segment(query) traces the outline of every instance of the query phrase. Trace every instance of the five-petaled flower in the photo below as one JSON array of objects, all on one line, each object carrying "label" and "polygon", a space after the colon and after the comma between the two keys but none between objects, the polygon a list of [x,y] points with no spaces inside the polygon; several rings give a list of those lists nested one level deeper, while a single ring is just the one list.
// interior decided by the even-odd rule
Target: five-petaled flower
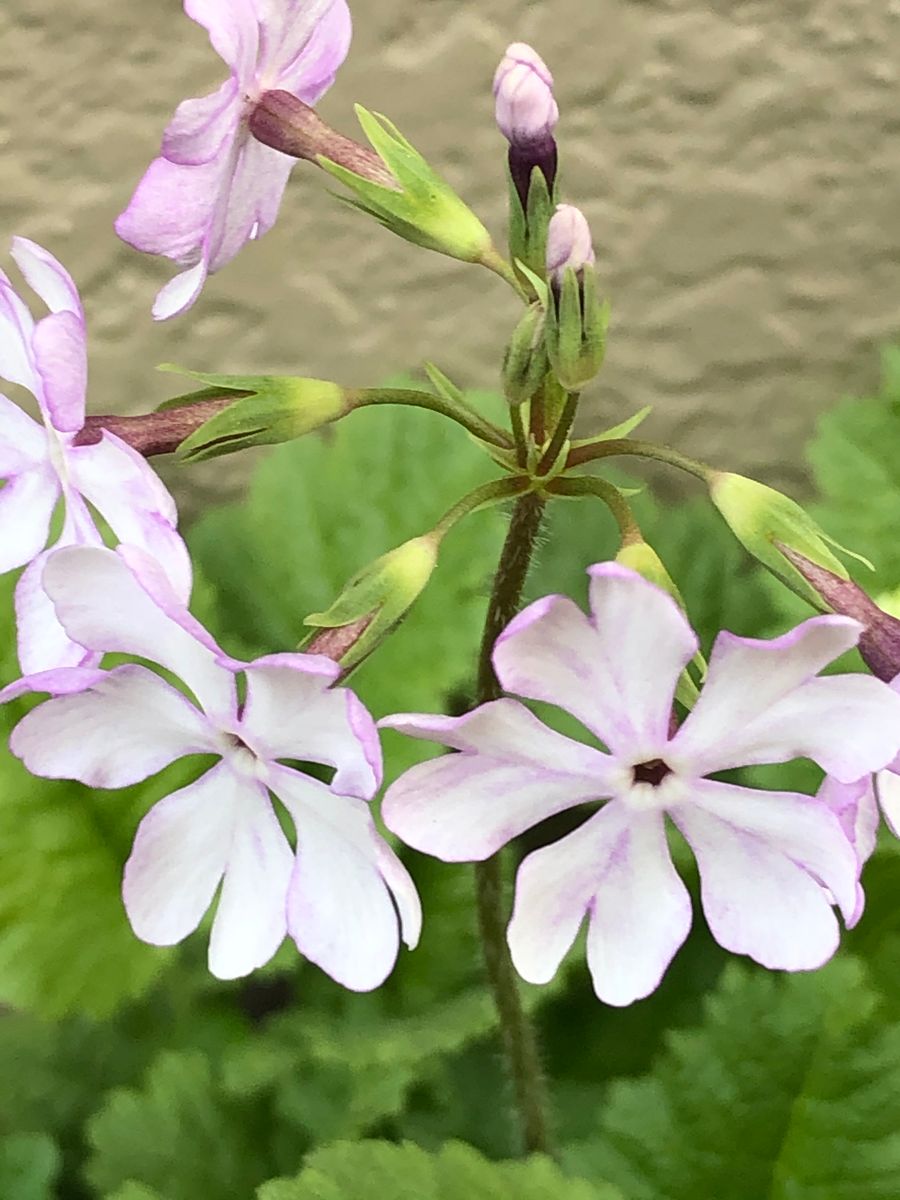
[{"label": "five-petaled flower", "polygon": [[672,730],[673,699],[678,679],[697,651],[697,640],[675,600],[630,570],[607,562],[590,568],[591,617],[565,597],[551,596],[532,604],[511,623],[494,648],[494,666],[504,690],[566,709],[607,749],[580,743],[549,729],[518,700],[500,699],[459,718],[412,714],[394,715],[383,724],[460,751],[415,766],[389,788],[382,811],[387,826],[413,847],[448,861],[483,860],[519,834],[560,812],[606,799],[574,832],[527,855],[519,870],[508,938],[515,965],[525,979],[539,984],[551,979],[588,915],[587,956],[598,997],[623,1006],[653,991],[691,927],[691,900],[669,857],[666,817],[689,843],[700,869],[702,906],[711,930],[721,945],[777,969],[814,969],[830,957],[839,942],[833,902],[849,921],[857,915],[859,862],[835,815],[824,802],[806,795],[748,789],[711,777],[730,768],[809,757],[843,781],[886,765],[900,749],[900,699],[884,683],[862,675],[817,676],[821,669],[857,642],[862,626],[837,615],[813,618],[770,642],[719,634],[699,701],[679,728]]},{"label": "five-petaled flower", "polygon": [[186,598],[191,586],[190,560],[176,529],[177,514],[172,498],[145,460],[117,436],[105,431],[95,444],[77,446],[75,438],[84,425],[87,372],[85,322],[79,295],[69,274],[45,249],[23,238],[14,238],[12,254],[26,280],[49,308],[50,313],[36,323],[4,272],[0,271],[0,377],[33,393],[43,422],[37,422],[0,394],[0,482],[0,574],[29,564],[16,587],[16,608],[20,665],[25,673],[89,662],[90,654],[67,637],[41,587],[41,576],[49,550],[45,551],[54,512],[62,500],[65,515],[56,545],[104,544],[89,507],[95,508],[119,538],[143,548],[161,563],[177,593]]},{"label": "five-petaled flower", "polygon": [[120,237],[138,250],[165,256],[188,268],[163,287],[152,310],[155,319],[165,319],[185,311],[196,301],[208,275],[226,265],[246,243],[268,231],[275,222],[290,171],[297,161],[255,140],[248,131],[248,117],[264,92],[283,88],[311,106],[328,90],[349,49],[352,22],[346,0],[185,0],[185,13],[208,30],[212,44],[230,69],[230,78],[210,96],[182,101],[164,135],[161,156],[153,161],[115,227]]},{"label": "five-petaled flower", "polygon": [[[157,664],[184,682],[182,693],[144,664],[54,670],[17,681],[0,694],[0,702],[28,692],[49,692],[52,696],[21,719],[11,735],[11,749],[35,775],[78,780],[96,788],[116,788],[140,782],[185,755],[210,754],[220,760],[196,781],[159,801],[141,821],[125,870],[122,894],[136,935],[155,945],[174,945],[196,928],[222,883],[209,949],[210,970],[222,979],[243,976],[271,959],[288,932],[302,953],[347,988],[363,991],[380,985],[394,966],[401,934],[411,948],[418,940],[421,918],[418,896],[405,868],[376,830],[367,802],[381,784],[381,745],[371,717],[351,690],[332,686],[340,668],[328,658],[297,653],[276,654],[247,664],[228,658],[172,591],[157,564],[140,550],[120,545],[117,551],[79,546],[54,552],[45,569],[44,584],[69,635],[93,651],[126,653]],[[296,830],[296,851],[292,851],[270,798],[274,795],[289,812]],[[287,764],[300,760],[334,769],[330,786]]]}]

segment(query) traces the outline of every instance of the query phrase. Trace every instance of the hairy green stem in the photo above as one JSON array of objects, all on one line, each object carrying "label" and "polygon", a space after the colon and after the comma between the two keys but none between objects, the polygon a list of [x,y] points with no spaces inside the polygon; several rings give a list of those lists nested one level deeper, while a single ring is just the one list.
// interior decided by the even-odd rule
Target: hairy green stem
[{"label": "hairy green stem", "polygon": [[638,456],[661,462],[681,469],[708,483],[714,473],[712,468],[673,449],[650,442],[624,438],[600,441],[574,447],[568,456],[566,463],[567,469],[603,458],[617,456]]},{"label": "hairy green stem", "polygon": [[414,389],[384,388],[360,389],[352,392],[352,410],[378,405],[391,404],[421,408],[436,412],[448,417],[460,424],[481,441],[508,449],[512,446],[511,436],[460,401],[453,401],[448,397]]},{"label": "hairy green stem", "polygon": [[441,538],[462,518],[480,509],[521,495],[531,489],[531,480],[523,477],[506,477],[489,482],[471,491],[446,512],[431,532],[434,536]]},{"label": "hairy green stem", "polygon": [[[500,853],[476,867],[477,912],[487,974],[498,1015],[521,1123],[524,1144],[527,1152],[549,1152],[551,1145],[546,1094],[536,1036],[530,1020],[523,1007],[519,985],[506,940],[508,914],[501,857]],[[532,492],[521,497],[516,503],[494,581],[480,649],[477,698],[479,704],[500,698],[502,691],[492,665],[492,651],[497,638],[518,610],[542,519],[545,500]]]}]

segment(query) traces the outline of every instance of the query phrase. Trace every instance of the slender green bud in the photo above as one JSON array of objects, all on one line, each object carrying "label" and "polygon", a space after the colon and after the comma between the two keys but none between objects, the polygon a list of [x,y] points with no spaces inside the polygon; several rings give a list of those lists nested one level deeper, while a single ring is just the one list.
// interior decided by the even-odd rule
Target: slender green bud
[{"label": "slender green bud", "polygon": [[348,672],[361,663],[403,619],[428,582],[437,563],[440,535],[432,533],[410,540],[374,561],[351,579],[328,610],[306,616],[305,624],[318,629],[304,645],[304,649],[327,653]]},{"label": "slender green bud", "polygon": [[545,315],[541,305],[535,302],[528,308],[516,327],[505,354],[503,369],[504,393],[510,405],[519,405],[531,399],[541,386],[549,370],[549,362],[544,339]]},{"label": "slender green bud", "polygon": [[298,377],[221,375],[182,371],[177,368],[165,367],[200,380],[219,391],[233,391],[235,399],[212,416],[180,443],[177,453],[185,461],[202,461],[255,446],[291,441],[340,418],[353,410],[355,395],[332,382]]},{"label": "slender green bud", "polygon": [[747,477],[727,472],[713,472],[709,483],[711,500],[744,548],[793,591],[819,610],[828,612],[828,605],[785,554],[781,547],[797,552],[812,563],[824,568],[843,581],[849,578],[847,570],[831,550],[831,546],[843,550],[796,502],[774,489]]}]

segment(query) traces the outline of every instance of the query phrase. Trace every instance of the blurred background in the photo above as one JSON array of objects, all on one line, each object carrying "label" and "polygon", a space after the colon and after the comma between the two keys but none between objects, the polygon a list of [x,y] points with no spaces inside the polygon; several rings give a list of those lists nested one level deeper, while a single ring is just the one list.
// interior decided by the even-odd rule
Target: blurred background
[{"label": "blurred background", "polygon": [[[803,485],[801,450],[818,414],[845,393],[871,392],[878,375],[877,348],[900,324],[900,228],[896,199],[900,97],[899,0],[518,0],[382,0],[354,6],[355,40],[347,65],[321,107],[329,121],[353,133],[353,101],[387,113],[475,207],[502,244],[504,221],[504,144],[493,124],[490,77],[508,41],[525,39],[538,47],[557,77],[566,198],[584,207],[592,223],[601,273],[614,308],[609,358],[591,399],[595,422],[654,403],[657,411],[646,435],[678,440],[685,450],[796,488]],[[225,76],[203,30],[181,16],[180,0],[110,5],[103,0],[5,0],[0,9],[0,241],[17,231],[43,242],[69,266],[82,290],[90,320],[93,410],[140,410],[172,393],[172,381],[154,375],[154,363],[175,360],[200,370],[289,371],[371,385],[432,357],[464,386],[495,387],[498,353],[515,317],[502,283],[485,272],[421,253],[332,201],[323,174],[303,164],[295,171],[277,227],[211,282],[191,315],[155,327],[148,314],[153,297],[173,268],[119,244],[111,224],[158,147],[165,123],[178,100],[207,92]],[[190,487],[222,485],[223,471],[192,476]]]}]

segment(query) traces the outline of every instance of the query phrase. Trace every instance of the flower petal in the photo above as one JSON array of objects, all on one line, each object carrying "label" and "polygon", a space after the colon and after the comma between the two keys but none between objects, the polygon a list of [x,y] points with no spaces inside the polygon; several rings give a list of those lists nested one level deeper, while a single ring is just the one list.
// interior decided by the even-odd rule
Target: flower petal
[{"label": "flower petal", "polygon": [[400,874],[404,878],[397,905],[406,913],[407,936],[417,935],[418,907],[412,900],[412,886],[399,862],[393,859],[387,877],[382,871],[384,848],[365,802],[337,795],[316,781],[282,767],[274,767],[269,785],[291,813],[297,830],[297,859],[288,896],[288,928],[301,953],[342,985],[354,991],[368,991],[380,985],[392,970],[399,947],[398,915],[392,895]]},{"label": "flower petal", "polygon": [[204,718],[180,693],[144,667],[129,664],[107,672],[102,679],[83,691],[50,699],[27,714],[14,729],[10,739],[10,748],[33,774],[49,778],[74,779],[96,788],[121,788],[143,780],[182,756],[213,751],[213,736]]},{"label": "flower petal", "polygon": [[280,946],[287,932],[286,904],[294,863],[294,856],[265,790],[258,782],[244,780],[235,799],[234,824],[220,898],[212,928],[209,950],[209,965],[211,973],[221,979],[240,978],[268,962]]},{"label": "flower petal", "polygon": [[193,266],[201,256],[201,247],[212,217],[217,193],[228,158],[227,148],[208,163],[197,166],[179,165],[161,157],[154,160],[139,183],[127,207],[115,221],[117,235],[138,250],[162,255],[182,264]]},{"label": "flower petal", "polygon": [[276,0],[277,9],[281,10],[285,36],[264,28],[265,44],[262,57],[264,61],[271,57],[278,74],[278,86],[292,92],[307,105],[315,105],[332,84],[338,70],[346,58],[351,43],[352,27],[351,15],[346,0],[321,0],[318,6],[306,0]]},{"label": "flower petal", "polygon": [[183,606],[159,566],[147,556],[131,547],[121,547],[118,553],[105,548],[75,547],[57,551],[49,561],[43,575],[45,588],[67,633],[88,649],[102,653],[116,652],[135,655],[160,664],[185,681],[207,713],[232,721],[237,714],[233,674],[218,664],[219,647]]},{"label": "flower petal", "polygon": [[184,8],[187,15],[207,30],[214,49],[241,79],[246,80],[257,56],[259,29],[257,14],[252,0],[228,0],[227,4],[219,0],[185,0]]},{"label": "flower petal", "polygon": [[875,788],[878,802],[887,823],[891,831],[895,836],[900,837],[900,777],[895,770],[886,770],[878,772],[875,782]]},{"label": "flower petal", "polygon": [[553,977],[573,941],[586,914],[590,916],[586,955],[597,996],[606,1003],[622,1007],[653,992],[691,928],[690,897],[672,865],[661,813],[633,813],[614,800],[581,827],[554,844],[533,852],[524,860],[517,875],[515,905],[507,937],[516,969],[530,983],[546,983]]},{"label": "flower petal", "polygon": [[591,567],[591,620],[567,598],[550,596],[531,605],[515,618],[498,640],[494,653],[494,664],[503,687],[527,698],[548,701],[568,711],[596,734],[613,752],[637,762],[658,756],[667,741],[674,692],[682,670],[697,651],[697,641],[674,599],[635,573],[612,562]]},{"label": "flower petal", "polygon": [[190,597],[192,578],[190,558],[183,540],[176,531],[177,515],[174,501],[158,476],[142,456],[115,435],[105,431],[97,444],[72,448],[68,454],[70,474],[79,491],[104,517],[120,542],[139,547],[161,565],[179,599],[186,605]]},{"label": "flower petal", "polygon": [[[817,799],[826,805],[837,817],[844,833],[854,849],[860,864],[865,864],[875,850],[879,820],[879,811],[871,776],[867,775],[851,784],[841,783],[831,776],[826,776],[817,793]],[[865,905],[865,895],[861,884],[858,880],[856,887],[856,901],[852,914],[845,914],[845,921],[848,929],[855,926],[863,913]]]},{"label": "flower petal", "polygon": [[42,398],[53,426],[61,432],[76,432],[84,426],[87,378],[86,334],[82,318],[68,311],[61,311],[45,318],[36,325],[31,341],[37,369],[42,382]]},{"label": "flower petal", "polygon": [[320,656],[283,653],[258,660],[246,666],[247,692],[242,718],[242,729],[246,731],[257,753],[265,759],[295,759],[327,764],[337,770],[331,787],[340,794],[370,800],[380,785],[382,763],[379,737],[372,718],[353,692],[346,688],[328,689],[341,670],[336,664]]},{"label": "flower petal", "polygon": [[548,817],[582,803],[610,796],[625,782],[622,770],[609,757],[548,729],[520,703],[506,699],[487,704],[460,718],[402,714],[385,719],[380,725],[444,744],[463,752],[439,757],[411,768],[388,789],[382,807],[383,822],[408,845],[446,861],[484,860],[514,837]]},{"label": "flower petal", "polygon": [[158,802],[141,821],[123,875],[123,898],[128,918],[136,935],[143,941],[160,946],[175,945],[195,929],[209,907],[226,866],[232,843],[236,809],[241,802],[242,782],[221,763],[193,783]]},{"label": "flower petal", "polygon": [[10,683],[0,691],[0,704],[4,704],[22,696],[44,692],[54,696],[59,696],[82,692],[105,679],[107,672],[97,667],[77,668],[54,669],[23,677]]},{"label": "flower petal", "polygon": [[152,308],[153,319],[159,321],[165,320],[189,310],[197,300],[208,277],[208,266],[205,261],[201,261],[193,267],[177,275],[164,286],[157,295]]},{"label": "flower petal", "polygon": [[46,431],[17,405],[0,394],[0,481],[29,468],[45,462],[48,454]]},{"label": "flower petal", "polygon": [[297,160],[260,143],[244,131],[238,138],[233,149],[233,162],[224,173],[220,189],[215,199],[215,206],[208,235],[208,268],[210,273],[217,271],[233,259],[246,243],[267,233],[275,223],[289,175]]},{"label": "flower petal", "polygon": [[30,286],[44,302],[51,313],[67,312],[75,315],[83,324],[84,314],[79,294],[70,274],[53,255],[36,243],[18,235],[12,239],[11,255]]},{"label": "flower petal", "polygon": [[726,949],[749,956],[770,969],[805,970],[820,967],[837,949],[839,934],[830,899],[832,895],[850,920],[857,906],[858,861],[835,816],[814,798],[798,794],[758,792],[706,780],[697,786],[691,803],[673,810],[670,814],[692,848],[700,873],[703,908],[713,936]]},{"label": "flower petal", "polygon": [[209,162],[219,154],[228,138],[233,136],[241,101],[236,78],[230,77],[215,92],[202,98],[185,100],[180,104],[164,134],[162,148],[164,159],[180,165],[198,165]]},{"label": "flower petal", "polygon": [[838,616],[823,616],[810,619],[785,635],[770,640],[743,638],[724,631],[717,636],[709,662],[709,671],[699,699],[673,741],[670,752],[699,775],[722,769],[732,761],[742,764],[761,761],[784,761],[770,758],[741,758],[742,751],[731,754],[731,746],[741,747],[746,737],[750,754],[753,738],[747,734],[754,721],[765,720],[771,708],[813,679],[822,668],[857,643],[862,628],[857,621]]},{"label": "flower petal", "polygon": [[59,484],[55,472],[48,466],[39,466],[12,477],[0,489],[0,575],[20,567],[36,558],[46,545],[51,519],[60,494]]}]

